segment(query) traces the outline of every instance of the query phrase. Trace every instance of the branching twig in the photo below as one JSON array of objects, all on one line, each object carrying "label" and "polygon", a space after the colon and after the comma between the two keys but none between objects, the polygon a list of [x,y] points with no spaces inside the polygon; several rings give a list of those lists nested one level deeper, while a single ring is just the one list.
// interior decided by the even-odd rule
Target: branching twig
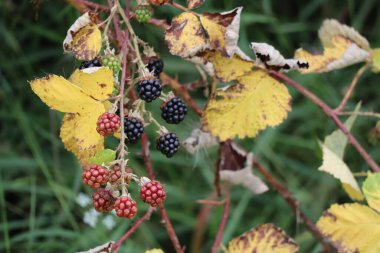
[{"label": "branching twig", "polygon": [[132,227],[120,238],[118,240],[114,245],[112,249],[112,251],[113,253],[117,253],[118,250],[122,243],[138,228],[144,221],[149,219],[152,213],[155,209],[155,208],[150,207],[146,213],[138,220],[134,223]]},{"label": "branching twig", "polygon": [[271,186],[275,188],[286,201],[292,209],[296,216],[298,216],[305,225],[308,230],[314,235],[324,248],[328,252],[330,245],[324,238],[326,238],[323,235],[311,220],[300,210],[298,201],[294,198],[287,188],[278,181],[255,159],[254,158],[253,164],[257,169],[264,177]]},{"label": "branching twig", "polygon": [[359,69],[353,78],[349,87],[344,97],[339,105],[335,110],[335,112],[340,112],[344,108],[348,101],[353,91],[357,84],[359,79],[368,67],[368,65],[366,64]]},{"label": "branching twig", "polygon": [[221,221],[219,225],[219,228],[213,245],[211,253],[217,253],[218,250],[220,246],[222,239],[223,232],[229,215],[230,205],[230,197],[228,191],[226,191],[225,203],[224,204],[224,209]]},{"label": "branching twig", "polygon": [[338,117],[337,113],[319,98],[303,86],[299,84],[295,81],[285,75],[278,72],[272,71],[268,71],[272,76],[280,80],[285,82],[291,86],[306,97],[310,99],[313,103],[319,106],[332,120],[337,126],[347,137],[349,141],[356,149],[360,153],[363,158],[372,169],[377,172],[380,172],[380,168],[377,164],[359,143],[356,139],[347,129]]}]

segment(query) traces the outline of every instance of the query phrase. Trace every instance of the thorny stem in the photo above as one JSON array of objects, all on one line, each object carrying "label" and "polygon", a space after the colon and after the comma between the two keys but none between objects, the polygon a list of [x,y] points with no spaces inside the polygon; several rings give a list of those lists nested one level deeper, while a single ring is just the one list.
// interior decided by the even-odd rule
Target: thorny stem
[{"label": "thorny stem", "polygon": [[307,89],[290,78],[278,72],[273,71],[269,71],[269,74],[278,79],[285,82],[291,86],[306,97],[310,99],[313,103],[319,106],[332,120],[342,132],[346,135],[350,142],[356,149],[371,168],[376,172],[380,172],[380,168],[377,164],[358,142],[355,137],[351,134],[340,120],[336,112],[314,94]]},{"label": "thorny stem", "polygon": [[145,69],[146,69],[144,64],[139,50],[137,37],[132,27],[128,18],[125,14],[124,11],[121,6],[118,2],[119,12],[123,19],[126,25],[133,43],[134,50],[137,58],[137,63],[139,67],[139,73],[144,76],[146,73]]},{"label": "thorny stem", "polygon": [[218,250],[222,241],[222,237],[225,226],[226,225],[229,214],[230,206],[230,197],[228,191],[226,191],[225,203],[224,204],[224,209],[221,221],[219,225],[219,228],[213,245],[211,253],[217,253]]},{"label": "thorny stem", "polygon": [[[115,28],[115,32],[116,36],[117,44],[120,46],[123,40],[122,35],[121,29],[120,26],[120,20],[118,15],[113,15],[112,19],[114,28]],[[108,0],[109,7],[111,11],[115,6],[115,5],[119,6],[119,2],[118,0],[114,0],[114,3],[112,0]]]},{"label": "thorny stem", "polygon": [[112,249],[112,251],[113,253],[117,253],[118,250],[123,242],[139,227],[144,221],[148,220],[155,209],[155,208],[150,207],[146,213],[138,220],[134,223],[130,229],[121,237],[118,240],[114,245]]},{"label": "thorny stem", "polygon": [[335,110],[335,112],[340,112],[345,107],[355,88],[358,81],[362,75],[368,67],[368,65],[366,64],[359,69],[353,78],[349,87],[344,97],[339,105]]},{"label": "thorny stem", "polygon": [[177,253],[184,253],[184,251],[181,246],[177,236],[169,218],[166,212],[166,210],[163,204],[160,204],[159,207],[162,219],[163,219],[163,222],[166,228],[173,245]]},{"label": "thorny stem", "polygon": [[[127,44],[126,40],[124,40],[122,48],[123,55],[122,62],[122,75],[120,87],[120,94],[119,92],[120,99],[119,104],[120,110],[120,116],[121,124],[120,130],[121,134],[120,141],[120,149],[119,158],[121,161],[121,165],[120,163],[122,175],[121,178],[124,179],[126,175],[125,162],[125,158],[126,154],[125,149],[125,142],[124,121],[125,117],[124,112],[124,92],[126,79],[127,59]],[[125,180],[121,180],[122,182],[122,190],[124,194],[124,192],[126,188],[126,184]]]},{"label": "thorny stem", "polygon": [[298,216],[305,225],[306,227],[322,245],[326,251],[324,252],[329,252],[330,245],[326,240],[325,242],[324,236],[316,226],[300,209],[298,201],[297,201],[285,186],[284,186],[271,175],[268,170],[257,161],[257,159],[253,159],[253,166],[257,168],[257,169],[264,177],[271,186],[275,188],[286,201],[292,209],[296,216]]}]

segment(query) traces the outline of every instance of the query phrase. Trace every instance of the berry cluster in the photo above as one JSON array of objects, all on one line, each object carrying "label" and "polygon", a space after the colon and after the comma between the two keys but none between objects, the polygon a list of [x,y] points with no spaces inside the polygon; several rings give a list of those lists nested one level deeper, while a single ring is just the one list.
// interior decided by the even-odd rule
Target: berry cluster
[{"label": "berry cluster", "polygon": [[135,16],[137,21],[141,23],[145,23],[151,19],[153,13],[153,9],[148,5],[144,5],[146,4],[142,5],[137,5],[135,8]]},{"label": "berry cluster", "polygon": [[120,117],[117,115],[113,113],[109,113],[107,112],[99,116],[96,129],[99,134],[103,136],[106,136],[114,134],[120,127]]},{"label": "berry cluster", "polygon": [[[105,166],[95,165],[91,165],[91,166],[83,170],[82,179],[85,184],[96,190],[92,196],[94,208],[99,212],[109,212],[115,209],[117,216],[131,219],[136,215],[138,208],[135,200],[133,200],[130,194],[124,194],[119,197],[119,192],[122,191],[123,184],[122,179],[122,172],[120,166],[112,166],[109,168]],[[140,192],[140,196],[143,201],[153,207],[156,207],[166,199],[166,192],[160,182],[154,180],[152,181],[146,178],[143,178],[139,180],[141,187]],[[125,168],[126,174],[124,178],[124,183],[128,185],[130,183],[132,171],[130,168]]]},{"label": "berry cluster", "polygon": [[137,85],[137,90],[140,98],[145,101],[149,103],[156,99],[161,95],[162,87],[160,80],[157,78],[145,78],[141,80],[140,80]]},{"label": "berry cluster", "polygon": [[153,58],[151,59],[150,59],[147,65],[147,68],[151,74],[152,73],[154,76],[158,77],[163,70],[164,66],[164,64],[162,60],[161,59]]},{"label": "berry cluster", "polygon": [[115,56],[111,55],[107,55],[102,58],[102,65],[108,67],[116,74],[120,71],[121,67],[121,63],[119,59]]}]

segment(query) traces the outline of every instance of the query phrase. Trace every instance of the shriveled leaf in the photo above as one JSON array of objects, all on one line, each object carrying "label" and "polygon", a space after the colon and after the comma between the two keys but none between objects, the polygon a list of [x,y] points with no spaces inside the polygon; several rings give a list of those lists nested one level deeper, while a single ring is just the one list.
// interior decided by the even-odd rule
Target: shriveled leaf
[{"label": "shriveled leaf", "polygon": [[165,35],[165,40],[168,45],[171,54],[176,55],[183,57],[189,57],[194,55],[200,51],[209,48],[209,44],[206,38],[204,31],[200,22],[197,17],[193,14],[188,12],[184,12],[172,19],[171,26],[166,30]]},{"label": "shriveled leaf", "polygon": [[73,52],[76,58],[80,60],[91,60],[95,58],[99,54],[101,47],[102,42],[101,33],[98,27],[93,21],[93,16],[87,12],[78,18],[75,22],[69,29],[66,37],[63,43],[64,52]]},{"label": "shriveled leaf", "polygon": [[163,253],[165,252],[160,249],[153,249],[145,251],[145,253]]},{"label": "shriveled leaf", "polygon": [[204,53],[202,57],[208,62],[209,62],[213,65],[214,73],[218,79],[224,82],[228,82],[234,80],[235,80],[239,77],[251,72],[254,66],[254,62],[252,60],[244,59],[237,54],[235,54],[230,58],[224,57],[220,52],[216,51],[209,51]]},{"label": "shriveled leaf", "polygon": [[334,45],[332,42],[334,37],[337,35],[347,38],[356,44],[361,48],[367,51],[371,50],[369,43],[366,38],[361,35],[353,28],[346,25],[340,23],[336,20],[332,19],[326,19],[323,23],[323,24],[319,31],[319,37],[323,45],[327,47],[333,47]]},{"label": "shriveled leaf", "polygon": [[309,69],[300,71],[304,73],[316,73],[327,72],[333,70],[338,69],[367,60],[370,56],[370,49],[368,41],[352,28],[341,24],[335,20],[327,19],[323,24],[319,32],[320,39],[324,48],[323,53],[320,54],[310,53],[303,49],[299,49],[296,51],[295,58],[308,61],[310,65]]},{"label": "shriveled leaf", "polygon": [[299,248],[292,238],[286,235],[284,231],[280,228],[275,227],[273,224],[264,224],[253,229],[234,239],[229,242],[228,251],[230,253],[250,253],[255,252],[259,253],[263,252],[268,253],[292,253],[296,252]]},{"label": "shriveled leaf", "polygon": [[272,69],[277,71],[282,70],[287,71],[295,69],[309,68],[309,64],[307,61],[295,59],[285,59],[278,50],[277,50],[272,46],[266,43],[259,43],[251,42],[251,49],[255,52],[256,58],[256,63],[263,63],[268,69]]},{"label": "shriveled leaf", "polygon": [[205,0],[187,0],[187,5],[189,9],[193,9],[197,8],[202,5],[204,4]]},{"label": "shriveled leaf", "polygon": [[[341,181],[344,189],[351,198],[355,200],[363,200],[364,198],[362,194],[359,186],[351,171],[350,170],[343,160],[344,153],[348,140],[345,134],[342,133],[341,130],[337,130],[325,138],[324,144],[320,144],[322,149],[323,155],[323,162],[319,169],[332,175],[336,178]],[[357,115],[351,115],[344,124],[346,129],[350,131],[356,119]],[[355,112],[359,111],[360,107],[360,102],[355,111]]]},{"label": "shriveled leaf", "polygon": [[290,103],[291,97],[286,87],[263,71],[257,70],[238,78],[238,83],[227,88],[217,90],[214,98],[210,100],[204,112],[203,118],[203,122],[205,129],[209,130],[213,135],[218,136],[222,142],[236,136],[240,138],[251,137],[255,137],[259,131],[271,126],[273,127],[281,123],[286,117],[291,108]]},{"label": "shriveled leaf", "polygon": [[268,189],[267,185],[258,177],[254,175],[252,171],[253,157],[253,153],[248,153],[232,141],[227,141],[220,144],[220,149],[218,157],[218,162],[217,166],[219,170],[220,178],[222,181],[226,181],[232,184],[236,185],[240,185],[245,187],[255,194],[260,194],[266,192]]},{"label": "shriveled leaf", "polygon": [[200,16],[200,20],[202,24],[208,35],[208,38],[210,42],[211,48],[220,52],[223,56],[228,57],[232,56],[236,49],[239,36],[240,20],[240,15],[243,7],[238,7],[231,11],[222,13],[205,13]]},{"label": "shriveled leaf", "polygon": [[376,73],[379,73],[380,71],[380,48],[375,48],[377,49],[372,50],[372,71]]},{"label": "shriveled leaf", "polygon": [[379,172],[374,174],[369,174],[366,180],[364,181],[362,189],[369,205],[371,207],[380,213],[380,176]]},{"label": "shriveled leaf", "polygon": [[90,161],[92,164],[103,165],[109,165],[110,162],[114,161],[116,157],[116,152],[113,150],[109,149],[105,149],[96,153],[96,155],[90,159]]},{"label": "shriveled leaf", "polygon": [[81,113],[85,112],[90,113],[93,106],[98,106],[99,102],[95,100],[86,94],[84,90],[68,81],[64,78],[60,76],[52,75],[48,75],[48,76],[40,79],[36,79],[30,82],[32,90],[38,95],[43,102],[53,109],[63,112]]},{"label": "shriveled leaf", "polygon": [[112,70],[107,67],[92,67],[94,68],[89,68],[82,70],[76,69],[69,79],[73,84],[74,84],[80,87],[89,95],[98,100],[104,100],[111,96],[114,86],[113,78],[113,74]]},{"label": "shriveled leaf", "polygon": [[112,241],[109,242],[104,244],[89,250],[85,251],[77,252],[78,253],[110,253],[112,252],[112,248],[114,244],[114,242]]},{"label": "shriveled leaf", "polygon": [[375,253],[380,252],[380,215],[372,209],[366,206],[355,203],[354,204],[332,205],[323,215],[318,221],[317,225],[320,230],[333,244],[337,248],[339,252],[350,253],[354,253],[358,252],[363,253]]}]

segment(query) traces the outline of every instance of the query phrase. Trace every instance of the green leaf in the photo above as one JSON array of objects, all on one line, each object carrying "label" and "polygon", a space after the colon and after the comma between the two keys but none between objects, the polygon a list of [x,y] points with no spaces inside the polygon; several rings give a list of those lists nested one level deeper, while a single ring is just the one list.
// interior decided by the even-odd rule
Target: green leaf
[{"label": "green leaf", "polygon": [[116,156],[116,152],[113,150],[109,149],[106,149],[99,151],[95,156],[90,159],[90,161],[92,164],[101,165],[107,165],[111,162],[115,160]]},{"label": "green leaf", "polygon": [[364,181],[362,189],[365,196],[367,200],[369,206],[376,210],[380,213],[380,173],[375,173],[377,174],[372,174],[368,175],[367,179]]}]

